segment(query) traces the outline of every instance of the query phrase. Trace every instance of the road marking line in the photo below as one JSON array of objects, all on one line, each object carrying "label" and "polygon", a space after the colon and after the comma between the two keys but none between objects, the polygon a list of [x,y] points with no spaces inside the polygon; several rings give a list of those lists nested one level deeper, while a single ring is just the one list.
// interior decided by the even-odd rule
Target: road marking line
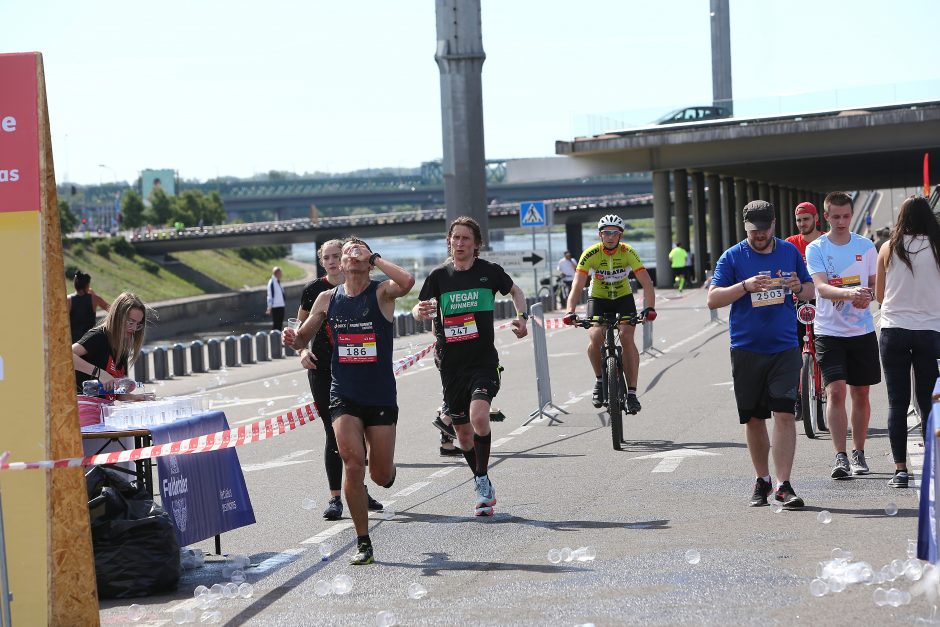
[{"label": "road marking line", "polygon": [[283,461],[276,461],[254,464],[247,464],[242,466],[243,473],[289,466],[299,464],[309,463],[314,460],[287,460]]},{"label": "road marking line", "polygon": [[445,468],[441,469],[431,474],[428,478],[437,478],[445,476],[456,470],[458,468],[455,466]]},{"label": "road marking line", "polygon": [[519,427],[508,434],[512,436],[519,435],[532,428],[531,427],[531,425],[527,425]]},{"label": "road marking line", "polygon": [[421,482],[418,482],[409,486],[394,494],[393,497],[402,497],[407,496],[425,487],[431,483],[430,481],[425,481]]},{"label": "road marking line", "polygon": [[503,437],[505,438],[500,438],[495,441],[491,443],[491,448],[496,448],[512,440],[512,438],[510,437]]},{"label": "road marking line", "polygon": [[[249,573],[253,575],[269,572],[280,566],[287,564],[294,561],[308,550],[305,548],[295,548],[284,551],[265,560],[255,567],[249,569]],[[348,524],[352,527],[352,522]]]},{"label": "road marking line", "polygon": [[673,472],[680,465],[684,458],[680,457],[668,457],[661,460],[657,466],[653,468],[652,473],[662,473]]},{"label": "road marking line", "polygon": [[352,521],[345,521],[336,524],[314,536],[300,542],[300,544],[318,544],[331,537],[341,532],[354,526]]}]

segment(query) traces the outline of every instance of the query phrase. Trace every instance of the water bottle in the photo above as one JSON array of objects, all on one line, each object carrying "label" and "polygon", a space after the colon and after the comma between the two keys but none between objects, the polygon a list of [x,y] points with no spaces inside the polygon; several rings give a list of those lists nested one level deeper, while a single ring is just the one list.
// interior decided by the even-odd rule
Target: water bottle
[{"label": "water bottle", "polygon": [[83,382],[82,387],[84,396],[100,396],[105,394],[104,386],[96,379],[91,379]]},{"label": "water bottle", "polygon": [[143,383],[135,381],[129,378],[121,378],[114,381],[114,394],[128,394],[134,392],[135,390],[139,391],[142,387]]}]

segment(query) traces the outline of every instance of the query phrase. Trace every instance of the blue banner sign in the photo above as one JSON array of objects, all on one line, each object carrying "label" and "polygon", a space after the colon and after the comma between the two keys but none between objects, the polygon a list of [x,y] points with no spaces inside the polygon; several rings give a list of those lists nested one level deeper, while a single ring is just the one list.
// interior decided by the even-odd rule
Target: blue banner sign
[{"label": "blue banner sign", "polygon": [[[187,546],[230,530],[255,523],[255,517],[235,447],[205,453],[166,456],[157,458],[159,477],[158,489],[164,509],[169,513],[175,525],[180,546]],[[150,428],[153,444],[161,444],[200,436],[229,429],[224,412],[209,412],[164,425],[155,425]]]}]

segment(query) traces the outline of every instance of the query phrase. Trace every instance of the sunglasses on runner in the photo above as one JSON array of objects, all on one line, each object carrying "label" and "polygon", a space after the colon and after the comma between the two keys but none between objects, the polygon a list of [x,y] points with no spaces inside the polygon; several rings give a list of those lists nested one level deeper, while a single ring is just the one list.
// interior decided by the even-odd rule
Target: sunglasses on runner
[{"label": "sunglasses on runner", "polygon": [[601,230],[600,233],[603,236],[612,237],[616,235],[621,235],[623,231],[621,231],[613,229],[611,230]]}]

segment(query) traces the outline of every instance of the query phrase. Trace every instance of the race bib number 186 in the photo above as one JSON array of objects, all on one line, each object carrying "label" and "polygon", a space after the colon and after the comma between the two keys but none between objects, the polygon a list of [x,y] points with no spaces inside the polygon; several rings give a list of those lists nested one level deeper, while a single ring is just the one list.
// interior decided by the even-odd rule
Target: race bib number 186
[{"label": "race bib number 186", "polygon": [[337,345],[338,361],[341,363],[368,363],[377,361],[377,354],[376,337],[374,333],[368,334],[339,334],[337,337]]}]

